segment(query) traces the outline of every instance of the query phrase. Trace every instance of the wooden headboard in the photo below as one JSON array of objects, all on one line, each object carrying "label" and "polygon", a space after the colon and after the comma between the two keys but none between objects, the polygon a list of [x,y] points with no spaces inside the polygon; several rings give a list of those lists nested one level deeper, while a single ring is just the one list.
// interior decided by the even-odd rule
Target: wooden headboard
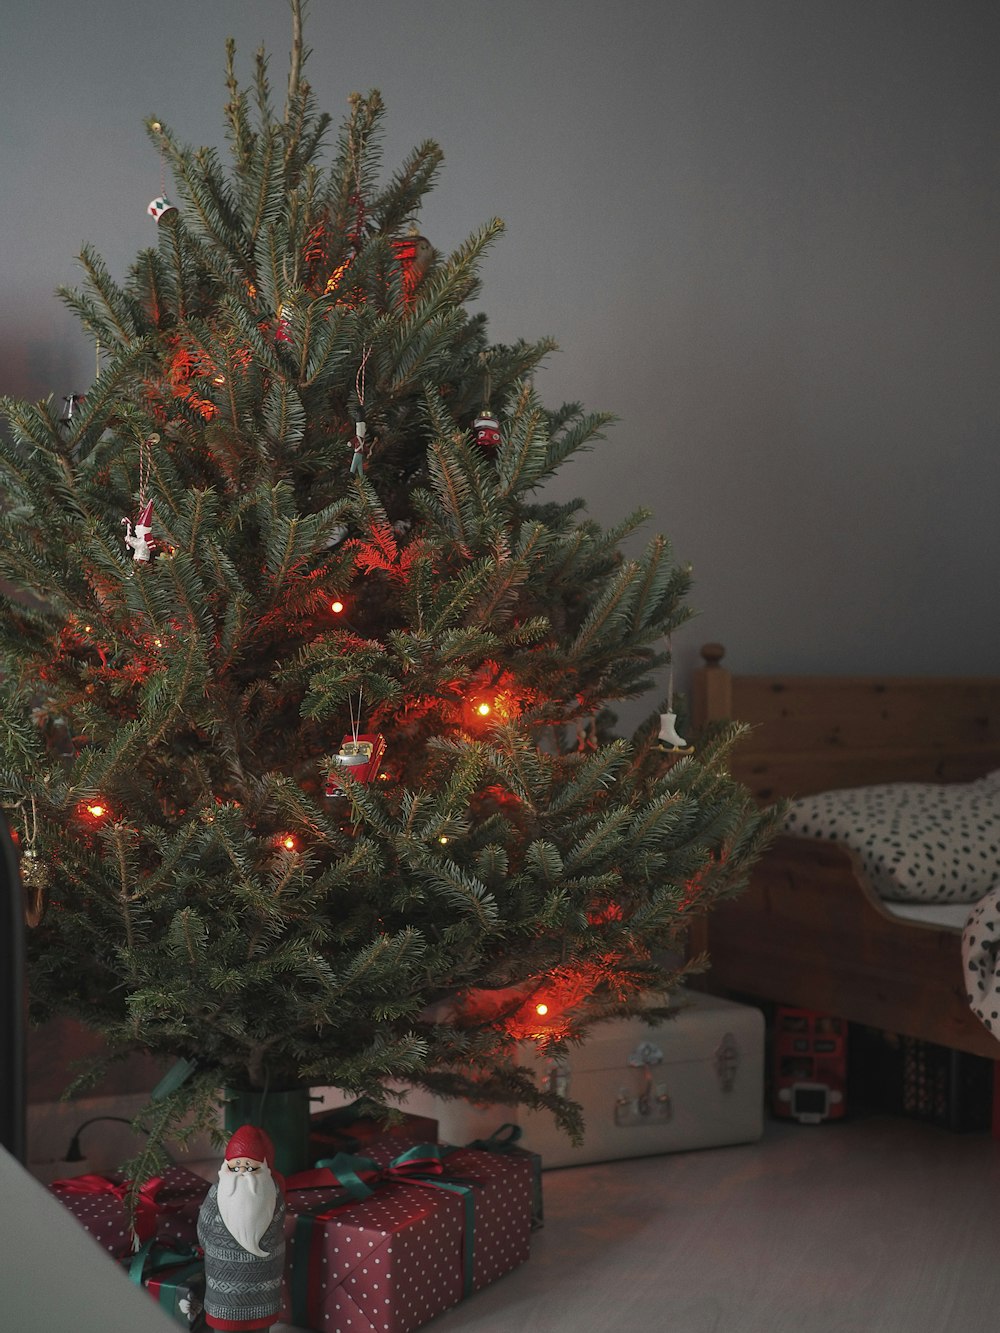
[{"label": "wooden headboard", "polygon": [[892,781],[970,781],[1000,767],[1000,677],[938,677],[735,675],[723,666],[724,647],[708,643],[701,649],[704,665],[695,672],[692,713],[696,729],[714,720],[730,719],[751,724],[751,733],[733,749],[731,773],[746,785],[760,802],[838,788]]}]

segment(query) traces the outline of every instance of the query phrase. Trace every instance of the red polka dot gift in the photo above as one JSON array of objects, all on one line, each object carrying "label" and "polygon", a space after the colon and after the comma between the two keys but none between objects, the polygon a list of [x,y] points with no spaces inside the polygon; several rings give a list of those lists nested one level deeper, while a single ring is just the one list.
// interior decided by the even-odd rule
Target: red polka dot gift
[{"label": "red polka dot gift", "polygon": [[409,1333],[529,1258],[533,1184],[531,1162],[525,1157],[423,1144],[403,1149],[399,1139],[372,1145],[366,1158],[344,1153],[288,1180],[287,1250],[282,1320],[325,1333]]},{"label": "red polka dot gift", "polygon": [[129,1187],[122,1177],[87,1174],[53,1182],[49,1188],[96,1240],[114,1256],[120,1258],[134,1252],[138,1245],[152,1239],[176,1247],[196,1244],[198,1210],[208,1188],[207,1181],[180,1167],[169,1167],[161,1177],[156,1177],[144,1183],[137,1200],[134,1229],[130,1226],[125,1202]]}]

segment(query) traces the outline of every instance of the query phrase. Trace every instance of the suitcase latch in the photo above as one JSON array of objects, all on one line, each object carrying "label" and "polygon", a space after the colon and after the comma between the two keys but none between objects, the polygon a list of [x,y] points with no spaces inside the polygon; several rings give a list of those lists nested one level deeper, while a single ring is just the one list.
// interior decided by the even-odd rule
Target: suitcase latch
[{"label": "suitcase latch", "polygon": [[642,1071],[639,1093],[626,1087],[620,1087],[613,1114],[617,1126],[631,1126],[643,1124],[660,1124],[672,1118],[673,1109],[666,1083],[653,1080],[652,1068],[662,1063],[663,1059],[662,1051],[653,1043],[647,1041],[640,1044],[628,1058],[628,1065]]},{"label": "suitcase latch", "polygon": [[738,1047],[733,1034],[727,1032],[723,1037],[714,1055],[714,1062],[717,1075],[723,1092],[731,1092],[734,1086],[736,1075],[740,1060]]}]

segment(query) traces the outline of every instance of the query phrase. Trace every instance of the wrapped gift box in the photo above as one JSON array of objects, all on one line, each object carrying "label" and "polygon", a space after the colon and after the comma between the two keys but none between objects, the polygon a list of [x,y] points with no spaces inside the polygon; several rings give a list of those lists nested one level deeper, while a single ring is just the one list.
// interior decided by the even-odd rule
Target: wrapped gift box
[{"label": "wrapped gift box", "polygon": [[[136,1232],[141,1243],[153,1238],[177,1248],[196,1244],[198,1212],[209,1186],[206,1180],[180,1167],[169,1167],[163,1176],[150,1181],[143,1187],[136,1218]],[[95,1240],[117,1258],[134,1252],[133,1237],[128,1221],[125,1204],[127,1184],[120,1176],[84,1175],[51,1183],[48,1188],[74,1215]]]},{"label": "wrapped gift box", "polygon": [[331,1156],[338,1152],[368,1154],[368,1147],[379,1141],[397,1141],[405,1146],[416,1142],[437,1144],[438,1140],[438,1121],[432,1117],[403,1112],[400,1122],[389,1125],[372,1115],[362,1113],[357,1102],[312,1114],[310,1129],[310,1145],[315,1158]]},{"label": "wrapped gift box", "polygon": [[204,1308],[205,1282],[203,1259],[193,1248],[184,1253],[148,1241],[139,1253],[122,1261],[132,1281],[143,1286],[164,1312],[183,1328],[191,1329],[204,1326],[200,1316]]},{"label": "wrapped gift box", "polygon": [[[399,1167],[399,1138],[374,1142],[367,1158],[334,1158],[333,1168],[343,1180],[352,1169],[367,1176],[375,1192],[361,1201],[350,1200],[337,1182],[299,1190],[293,1176],[288,1193],[286,1279],[281,1318],[287,1322],[318,1330],[348,1328],[354,1333],[408,1333],[529,1258],[532,1202],[532,1166],[527,1156],[462,1149],[444,1151],[443,1174],[405,1177],[393,1173],[418,1166]],[[361,1164],[366,1162],[386,1172],[379,1180]]]},{"label": "wrapped gift box", "polygon": [[476,1150],[502,1153],[506,1155],[515,1154],[526,1157],[530,1164],[532,1176],[532,1201],[531,1230],[540,1229],[544,1224],[544,1216],[542,1170],[542,1155],[524,1148],[520,1142],[523,1132],[520,1126],[512,1122],[506,1122],[498,1127],[489,1137],[470,1142],[466,1147]]},{"label": "wrapped gift box", "polygon": [[533,1041],[520,1044],[518,1061],[530,1070],[540,1087],[560,1093],[583,1106],[585,1142],[574,1146],[549,1114],[509,1106],[475,1105],[456,1099],[439,1099],[417,1088],[409,1091],[408,1104],[416,1111],[437,1117],[444,1140],[466,1143],[487,1136],[504,1120],[518,1123],[523,1131],[522,1146],[541,1155],[543,1166],[549,1168],[747,1142],[759,1139],[764,1129],[764,1016],[758,1008],[701,993],[680,991],[676,997],[677,1015],[654,1026],[640,1017],[594,1024],[582,1045],[573,1048],[563,1061],[542,1057]]}]

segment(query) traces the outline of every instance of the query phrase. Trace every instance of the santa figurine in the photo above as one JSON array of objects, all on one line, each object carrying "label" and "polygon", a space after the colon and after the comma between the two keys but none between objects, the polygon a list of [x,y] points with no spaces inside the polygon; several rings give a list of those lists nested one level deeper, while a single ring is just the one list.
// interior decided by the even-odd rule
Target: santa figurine
[{"label": "santa figurine", "polygon": [[274,1150],[268,1134],[253,1125],[243,1125],[232,1135],[219,1171],[218,1183],[212,1185],[198,1214],[198,1240],[204,1252],[206,1286],[205,1319],[208,1328],[223,1330],[252,1330],[268,1328],[278,1322],[284,1261],[284,1180],[273,1168]]},{"label": "santa figurine", "polygon": [[127,529],[124,539],[127,546],[131,548],[133,561],[143,563],[148,562],[152,556],[153,544],[151,540],[152,526],[152,499],[145,505],[136,521],[134,528],[127,517],[120,520]]}]

